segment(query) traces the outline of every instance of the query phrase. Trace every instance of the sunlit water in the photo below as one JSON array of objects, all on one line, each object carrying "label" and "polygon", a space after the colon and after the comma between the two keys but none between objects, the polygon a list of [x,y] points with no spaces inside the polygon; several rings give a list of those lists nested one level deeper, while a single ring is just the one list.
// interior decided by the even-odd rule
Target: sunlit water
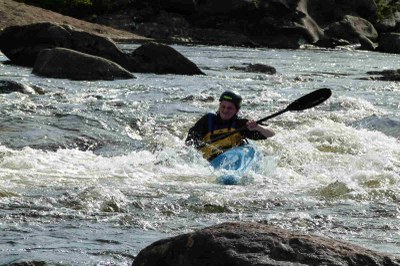
[{"label": "sunlit water", "polygon": [[[24,82],[42,87],[46,95],[0,94],[0,266],[20,259],[44,261],[50,265],[130,265],[139,251],[156,240],[227,221],[259,221],[289,229],[351,242],[370,249],[400,255],[400,200],[399,196],[400,150],[399,83],[365,80],[367,71],[399,68],[400,55],[354,51],[244,49],[240,48],[199,46],[193,47],[173,46],[198,65],[207,75],[203,76],[156,75],[135,73],[136,79],[115,81],[83,82],[42,78],[31,75],[31,69],[0,64],[0,79]],[[301,112],[287,112],[267,122],[277,136],[255,143],[265,156],[258,170],[250,172],[243,183],[234,187],[215,183],[216,175],[196,151],[184,145],[187,130],[204,113],[216,110],[218,96],[226,89],[236,90],[244,96],[243,116],[258,119],[283,109],[294,100],[321,87],[331,88],[333,95],[328,101],[315,108]],[[231,70],[230,66],[241,66],[245,63],[264,63],[275,67],[279,74],[269,75]],[[123,45],[122,49],[131,50],[137,46]]]}]

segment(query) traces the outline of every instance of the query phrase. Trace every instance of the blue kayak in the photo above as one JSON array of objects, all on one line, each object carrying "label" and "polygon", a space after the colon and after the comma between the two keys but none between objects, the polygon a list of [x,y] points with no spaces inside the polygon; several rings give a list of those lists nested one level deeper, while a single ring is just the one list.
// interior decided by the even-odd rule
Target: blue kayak
[{"label": "blue kayak", "polygon": [[248,170],[257,165],[257,164],[261,159],[262,157],[260,152],[256,150],[254,146],[249,144],[244,145],[236,147],[229,150],[221,154],[215,158],[210,162],[211,166],[220,173],[223,175],[218,176],[217,181],[222,184],[229,185],[234,185],[239,183]]}]

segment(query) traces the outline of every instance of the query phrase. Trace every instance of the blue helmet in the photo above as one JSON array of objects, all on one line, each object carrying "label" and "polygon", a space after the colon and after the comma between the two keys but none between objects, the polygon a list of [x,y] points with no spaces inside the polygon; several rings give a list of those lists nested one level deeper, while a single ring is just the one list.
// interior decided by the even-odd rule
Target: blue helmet
[{"label": "blue helmet", "polygon": [[238,94],[234,92],[230,91],[226,91],[222,93],[219,99],[220,103],[221,101],[225,101],[232,102],[238,110],[240,109],[242,101],[242,97]]}]

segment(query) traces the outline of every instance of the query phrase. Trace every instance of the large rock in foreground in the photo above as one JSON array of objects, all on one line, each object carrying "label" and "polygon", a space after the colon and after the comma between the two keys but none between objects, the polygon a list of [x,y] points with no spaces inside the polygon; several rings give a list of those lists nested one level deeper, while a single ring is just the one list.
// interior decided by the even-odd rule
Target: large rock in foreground
[{"label": "large rock in foreground", "polygon": [[142,250],[133,262],[132,266],[202,266],[206,265],[221,266],[287,265],[399,265],[400,260],[354,245],[326,238],[295,233],[274,227],[257,223],[225,223],[191,233],[158,241]]}]

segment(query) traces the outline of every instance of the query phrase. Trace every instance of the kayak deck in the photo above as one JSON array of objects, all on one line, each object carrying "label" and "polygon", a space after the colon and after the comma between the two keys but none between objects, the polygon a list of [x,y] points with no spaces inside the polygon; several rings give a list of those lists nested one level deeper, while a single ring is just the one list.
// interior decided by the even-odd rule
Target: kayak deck
[{"label": "kayak deck", "polygon": [[250,168],[251,169],[261,158],[261,153],[256,150],[254,146],[250,144],[245,145],[236,147],[229,150],[218,156],[210,162],[211,166],[220,173],[223,173],[217,177],[217,182],[222,184],[229,185],[234,185],[240,183],[240,182]]}]

